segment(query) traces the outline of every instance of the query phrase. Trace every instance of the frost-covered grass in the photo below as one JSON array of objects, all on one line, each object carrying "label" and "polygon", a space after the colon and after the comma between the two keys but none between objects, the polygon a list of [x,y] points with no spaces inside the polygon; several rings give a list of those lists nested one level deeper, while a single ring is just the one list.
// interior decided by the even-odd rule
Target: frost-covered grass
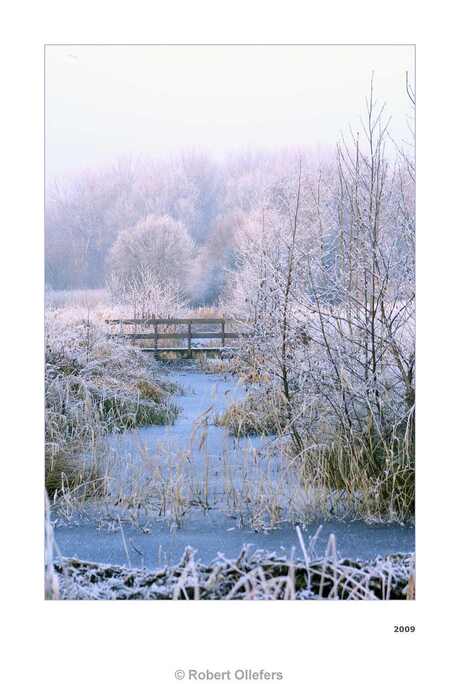
[{"label": "frost-covered grass", "polygon": [[251,391],[243,402],[231,404],[222,415],[217,418],[217,425],[225,427],[234,435],[238,437],[256,435],[282,434],[286,425],[285,404],[282,393],[273,391],[270,387],[260,388],[258,393]]},{"label": "frost-covered grass", "polygon": [[[415,456],[413,423],[410,419],[401,427],[397,425],[385,434],[379,433],[371,423],[366,431],[350,433],[339,429],[326,407],[317,399],[313,408],[296,404],[297,413],[292,416],[301,439],[302,449],[296,450],[288,438],[291,425],[284,395],[275,383],[259,382],[250,388],[247,396],[242,402],[231,404],[216,422],[238,437],[253,435],[274,435],[274,447],[289,466],[290,483],[295,470],[307,496],[313,493],[319,514],[358,517],[368,521],[413,522],[415,506]],[[307,429],[313,414],[315,422],[315,432]],[[241,377],[251,377],[250,369],[245,373],[240,368],[238,372]],[[294,491],[291,499],[298,498]]]},{"label": "frost-covered grass", "polygon": [[[133,347],[110,339],[98,315],[77,307],[51,310],[46,312],[45,331],[46,357],[45,376],[46,438],[45,459],[46,487],[50,493],[74,489],[86,482],[85,490],[100,491],[97,456],[102,446],[103,437],[109,432],[150,424],[165,424],[174,420],[177,412],[170,399],[173,388],[159,380],[155,363]],[[92,454],[94,458],[83,458],[83,452]]]},{"label": "frost-covered grass", "polygon": [[396,437],[387,441],[373,441],[366,435],[356,436],[353,443],[339,435],[333,443],[326,446],[316,446],[305,450],[296,457],[305,488],[314,487],[321,491],[334,492],[334,499],[330,509],[333,514],[338,506],[343,510],[349,510],[354,516],[358,516],[370,521],[393,522],[413,522],[415,511],[415,459],[412,438]]},{"label": "frost-covered grass", "polygon": [[355,561],[339,558],[334,554],[335,538],[331,535],[326,553],[322,559],[311,560],[299,533],[304,556],[302,560],[280,556],[263,550],[250,555],[248,547],[243,547],[238,558],[231,560],[220,554],[210,565],[196,561],[193,549],[187,547],[179,563],[153,571],[61,558],[51,566],[55,588],[45,596],[50,599],[91,600],[327,600],[408,600],[415,599],[415,556],[411,554],[398,554],[377,558],[371,561]]}]

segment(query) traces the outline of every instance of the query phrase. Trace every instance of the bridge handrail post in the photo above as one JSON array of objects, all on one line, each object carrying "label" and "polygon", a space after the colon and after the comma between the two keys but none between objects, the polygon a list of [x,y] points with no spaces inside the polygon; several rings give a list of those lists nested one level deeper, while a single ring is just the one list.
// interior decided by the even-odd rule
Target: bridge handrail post
[{"label": "bridge handrail post", "polygon": [[221,324],[222,328],[222,346],[225,347],[225,319],[223,319]]},{"label": "bridge handrail post", "polygon": [[191,358],[191,350],[192,332],[192,325],[190,321],[188,324],[188,344],[189,358]]}]

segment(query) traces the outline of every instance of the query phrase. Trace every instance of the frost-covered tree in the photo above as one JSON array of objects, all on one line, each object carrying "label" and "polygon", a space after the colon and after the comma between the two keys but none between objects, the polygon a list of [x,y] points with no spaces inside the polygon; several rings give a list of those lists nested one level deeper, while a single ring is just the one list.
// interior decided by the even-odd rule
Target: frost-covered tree
[{"label": "frost-covered tree", "polygon": [[194,244],[184,225],[166,216],[159,216],[149,215],[131,228],[127,228],[120,233],[110,252],[109,258],[110,272],[121,283],[141,281],[146,270],[154,275],[157,282],[165,284],[174,283],[185,289],[188,285],[191,268],[195,250]]}]

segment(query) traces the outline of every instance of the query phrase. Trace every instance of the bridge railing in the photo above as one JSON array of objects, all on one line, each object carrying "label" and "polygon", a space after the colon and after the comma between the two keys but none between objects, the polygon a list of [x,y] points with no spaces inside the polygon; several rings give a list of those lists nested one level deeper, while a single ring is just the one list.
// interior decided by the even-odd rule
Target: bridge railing
[{"label": "bridge railing", "polygon": [[[106,324],[118,327],[118,332],[112,333],[110,337],[134,340],[153,340],[155,350],[168,350],[158,346],[158,341],[168,339],[187,340],[187,349],[192,350],[192,339],[213,339],[220,340],[222,348],[226,346],[226,340],[235,340],[242,336],[240,332],[228,331],[229,320],[221,318],[168,318],[136,319],[106,319]],[[160,332],[160,328],[166,326],[184,326],[188,326],[185,331]],[[126,331],[126,327],[153,327],[153,332]],[[198,326],[208,325],[213,326],[213,330],[195,332],[192,326]]]}]

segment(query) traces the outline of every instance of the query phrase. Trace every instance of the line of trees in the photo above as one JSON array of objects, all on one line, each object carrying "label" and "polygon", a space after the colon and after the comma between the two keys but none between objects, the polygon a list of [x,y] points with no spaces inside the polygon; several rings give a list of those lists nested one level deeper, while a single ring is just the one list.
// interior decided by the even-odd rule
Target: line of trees
[{"label": "line of trees", "polygon": [[108,169],[82,172],[79,176],[48,186],[46,206],[46,280],[48,287],[58,290],[65,289],[102,288],[114,277],[124,278],[138,258],[139,250],[145,250],[141,259],[143,270],[149,257],[154,271],[160,269],[159,277],[180,286],[184,294],[194,303],[208,303],[217,301],[224,285],[224,270],[233,264],[234,237],[244,217],[258,205],[264,188],[292,162],[290,154],[248,153],[232,157],[220,164],[201,154],[181,155],[171,159],[125,160]]}]

